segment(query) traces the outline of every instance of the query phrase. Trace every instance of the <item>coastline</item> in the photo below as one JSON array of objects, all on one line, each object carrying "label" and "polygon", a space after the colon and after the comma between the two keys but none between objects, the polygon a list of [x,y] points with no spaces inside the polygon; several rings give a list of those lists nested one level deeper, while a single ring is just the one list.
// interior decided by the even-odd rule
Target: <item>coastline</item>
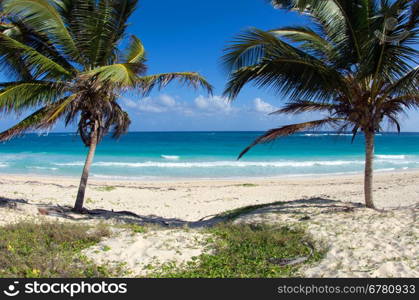
[{"label": "coastline", "polygon": [[[130,210],[137,213],[158,215],[179,218],[191,221],[203,217],[248,205],[263,204],[281,201],[293,201],[301,199],[322,198],[345,202],[364,204],[363,189],[363,174],[346,174],[309,177],[254,178],[236,179],[188,179],[154,180],[107,180],[93,178],[89,179],[86,195],[86,208],[97,208],[121,210]],[[0,196],[6,199],[21,199],[39,204],[72,206],[79,183],[79,177],[61,177],[0,174]],[[405,170],[396,172],[378,172],[374,174],[374,194],[376,202],[378,208],[399,207],[412,205],[419,202],[419,170]]]},{"label": "coastline", "polygon": [[[287,174],[272,176],[254,176],[232,177],[211,177],[203,178],[197,177],[193,178],[187,177],[155,177],[145,176],[143,177],[110,175],[108,176],[95,176],[95,174],[91,174],[89,178],[89,182],[96,182],[101,183],[105,182],[126,183],[164,183],[195,182],[212,182],[217,181],[221,182],[228,181],[234,182],[249,181],[285,180],[290,179],[303,179],[326,178],[361,176],[363,176],[363,171],[354,171],[352,172],[325,173]],[[40,178],[46,180],[80,180],[80,175],[62,175],[58,174],[54,175],[50,175],[34,173],[9,173],[0,173],[0,179],[4,177],[9,178],[21,179],[28,178]],[[419,168],[411,168],[407,169],[382,169],[374,170],[374,175],[381,174],[388,174],[419,173]]]}]

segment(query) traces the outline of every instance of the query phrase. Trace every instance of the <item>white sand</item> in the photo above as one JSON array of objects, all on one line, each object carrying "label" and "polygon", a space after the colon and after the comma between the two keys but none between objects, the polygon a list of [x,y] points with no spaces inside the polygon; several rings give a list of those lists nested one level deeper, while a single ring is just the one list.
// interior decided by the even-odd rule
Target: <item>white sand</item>
[{"label": "white sand", "polygon": [[[124,210],[163,221],[169,223],[196,220],[243,206],[270,203],[279,201],[288,203],[274,207],[274,214],[265,209],[240,218],[250,222],[261,221],[305,224],[315,240],[329,248],[326,258],[316,266],[304,267],[303,274],[312,277],[330,276],[345,277],[351,276],[370,277],[382,276],[387,277],[418,276],[419,231],[417,220],[419,197],[419,172],[376,173],[374,192],[377,208],[385,208],[385,212],[372,211],[359,206],[363,201],[362,175],[309,178],[184,181],[152,182],[133,182],[91,181],[86,196],[86,207],[90,209]],[[78,178],[58,178],[10,176],[0,176],[0,224],[6,224],[30,217],[40,218],[39,208],[62,206],[72,206],[77,192]],[[93,259],[100,261],[104,258],[123,261],[137,274],[143,274],[140,270],[157,256],[162,261],[185,261],[203,250],[195,243],[196,237],[194,231],[182,232],[153,234],[147,239],[140,235],[132,237],[124,233],[110,239],[97,247],[109,244],[110,250],[92,254]],[[107,222],[133,221],[133,218],[109,213]],[[336,212],[338,206],[356,207],[350,212]],[[165,244],[165,239],[178,234],[179,238]],[[70,216],[95,222],[98,220],[70,214]],[[183,245],[182,255],[172,250]],[[311,218],[306,221],[297,221],[306,214]],[[116,187],[110,191],[103,190],[104,186]],[[161,244],[170,246],[162,250]],[[248,182],[257,186],[245,186]],[[188,248],[197,248],[189,252]]]},{"label": "white sand", "polygon": [[[294,226],[304,226],[320,248],[327,249],[326,257],[318,264],[306,267],[301,272],[304,277],[419,277],[419,224],[417,219],[419,207],[384,211],[380,212],[345,203],[329,203],[322,201],[315,203],[307,201],[300,201],[259,209],[239,218],[236,222],[253,223],[267,223]],[[300,220],[304,217],[309,217],[309,220]]]},{"label": "white sand", "polygon": [[118,266],[122,261],[130,272],[127,277],[144,276],[155,270],[159,271],[159,267],[163,264],[174,263],[179,266],[204,252],[206,235],[193,231],[187,231],[180,229],[175,230],[151,230],[146,233],[136,233],[129,230],[118,230],[114,232],[114,236],[105,240],[83,252],[87,256],[92,259],[98,264],[107,264],[113,266]]}]

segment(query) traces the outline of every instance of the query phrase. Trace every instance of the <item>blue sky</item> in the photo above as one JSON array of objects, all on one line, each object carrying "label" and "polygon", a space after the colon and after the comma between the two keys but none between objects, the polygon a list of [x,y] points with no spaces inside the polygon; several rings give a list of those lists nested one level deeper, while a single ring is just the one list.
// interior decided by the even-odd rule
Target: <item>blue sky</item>
[{"label": "blue sky", "polygon": [[[249,27],[268,29],[294,24],[300,24],[305,21],[301,16],[273,9],[265,0],[218,0],[206,1],[186,0],[168,1],[140,0],[139,7],[130,20],[128,32],[137,35],[144,43],[147,53],[149,74],[165,72],[186,71],[200,72],[215,88],[213,97],[208,97],[203,90],[196,91],[192,89],[173,84],[161,91],[155,91],[149,97],[141,99],[132,95],[126,95],[121,98],[121,103],[130,114],[132,120],[131,131],[156,131],[243,130],[264,130],[291,122],[296,122],[318,117],[314,114],[298,116],[269,116],[267,115],[287,99],[250,86],[245,88],[233,103],[227,103],[221,96],[228,75],[220,63],[223,49],[234,36]],[[417,126],[418,112],[413,112],[402,122],[404,131],[418,131]],[[1,119],[0,129],[4,129],[17,121],[15,116]],[[75,130],[71,127],[66,129],[62,124],[57,124],[53,131]]]}]

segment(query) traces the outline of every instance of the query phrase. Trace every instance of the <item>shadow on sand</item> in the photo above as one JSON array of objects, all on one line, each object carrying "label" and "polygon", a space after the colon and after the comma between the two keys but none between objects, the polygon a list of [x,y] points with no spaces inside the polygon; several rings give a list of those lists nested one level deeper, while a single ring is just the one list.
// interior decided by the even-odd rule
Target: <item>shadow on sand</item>
[{"label": "shadow on sand", "polygon": [[22,210],[21,206],[28,205],[37,207],[38,215],[45,215],[74,220],[113,220],[124,223],[133,223],[141,225],[153,224],[171,228],[182,227],[197,228],[210,227],[222,222],[234,220],[240,216],[251,214],[262,214],[266,213],[285,214],[292,214],[306,216],[306,212],[301,211],[302,208],[319,208],[323,209],[323,213],[346,212],[350,212],[357,208],[362,208],[365,206],[359,203],[344,202],[337,200],[318,198],[301,199],[292,201],[280,201],[264,204],[247,206],[238,208],[218,214],[206,216],[196,221],[188,221],[177,218],[165,218],[160,216],[150,215],[140,215],[130,211],[119,211],[100,209],[95,209],[87,210],[82,214],[73,212],[71,207],[66,206],[52,205],[31,204],[23,199],[12,199],[0,197],[0,208],[7,208],[11,209]]}]

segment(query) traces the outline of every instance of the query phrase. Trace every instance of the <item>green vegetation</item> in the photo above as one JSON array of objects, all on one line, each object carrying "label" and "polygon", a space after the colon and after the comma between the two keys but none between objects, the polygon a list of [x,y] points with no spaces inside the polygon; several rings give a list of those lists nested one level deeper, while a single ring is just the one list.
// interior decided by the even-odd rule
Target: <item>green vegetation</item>
[{"label": "green vegetation", "polygon": [[111,247],[110,247],[106,245],[104,246],[103,246],[102,250],[106,252],[111,250]]},{"label": "green vegetation", "polygon": [[117,188],[114,186],[101,186],[103,187],[99,187],[95,188],[95,190],[100,191],[104,191],[109,192],[114,190]]},{"label": "green vegetation", "polygon": [[251,205],[223,212],[223,213],[218,216],[221,216],[226,218],[229,220],[233,220],[242,215],[258,209],[275,205],[281,205],[284,203],[279,201],[277,202],[270,203],[255,205]]},{"label": "green vegetation", "polygon": [[145,226],[140,225],[133,223],[127,223],[129,224],[118,225],[118,227],[128,229],[132,231],[134,233],[146,233],[148,232],[148,228]]},{"label": "green vegetation", "polygon": [[0,227],[0,277],[106,277],[117,276],[123,272],[119,267],[110,268],[106,266],[98,266],[81,254],[81,250],[89,247],[99,242],[101,238],[109,236],[110,233],[107,227],[103,225],[99,225],[93,228],[86,225],[79,225],[67,223],[42,223],[38,224],[26,221],[16,224]]},{"label": "green vegetation", "polygon": [[311,112],[317,112],[321,119],[284,126],[267,131],[241,152],[239,158],[257,144],[270,142],[278,138],[298,132],[323,128],[332,128],[342,132],[351,131],[354,139],[358,132],[363,132],[365,140],[365,173],[364,180],[365,202],[367,207],[374,208],[372,181],[375,133],[392,126],[400,132],[399,120],[405,111],[419,107],[419,70],[417,66],[419,51],[415,48],[419,35],[418,1],[404,0],[391,1],[315,0],[272,0],[272,4],[279,9],[296,12],[309,17],[310,24],[290,26],[268,30],[250,29],[236,37],[226,49],[224,61],[230,72],[224,95],[232,99],[236,98],[242,89],[249,84],[268,89],[277,94],[282,94],[289,101],[272,114],[297,114]]},{"label": "green vegetation", "polygon": [[148,230],[145,226],[141,226],[136,224],[130,224],[129,228],[135,233],[147,233],[148,231]]},{"label": "green vegetation", "polygon": [[[281,227],[265,225],[234,225],[230,223],[226,223],[207,230],[215,237],[208,239],[209,247],[214,251],[199,256],[184,266],[179,267],[172,263],[161,266],[151,274],[151,277],[188,278],[251,278],[284,277],[297,276],[300,265],[288,266],[282,266],[275,264],[272,260],[284,258],[292,258],[310,255],[310,249],[307,245],[308,240],[303,229],[293,229],[286,227]],[[312,256],[306,263],[317,261],[322,257],[322,253],[315,250]]]},{"label": "green vegetation", "polygon": [[92,204],[96,202],[92,199],[93,198],[88,197],[86,200],[87,205],[88,204]]},{"label": "green vegetation", "polygon": [[[148,266],[152,273],[147,277],[179,277],[183,278],[202,277],[218,278],[233,277],[281,277],[298,276],[299,265],[279,266],[277,259],[309,256],[311,251],[310,246],[311,242],[302,228],[295,228],[267,225],[236,225],[228,222],[203,230],[210,235],[206,242],[206,252],[184,265],[179,266],[172,263],[167,263],[161,266]],[[47,277],[115,277],[127,274],[127,270],[122,261],[118,266],[98,265],[82,254],[82,250],[97,244],[101,239],[110,235],[109,228],[104,225],[99,225],[95,227],[68,223],[48,222],[38,224],[26,221],[0,228],[0,234],[2,238],[0,242],[0,277],[24,277],[28,278]],[[125,224],[118,227],[131,229],[134,233],[146,233],[148,228],[135,224]],[[314,250],[311,256],[305,263],[313,263],[322,257],[322,251]],[[111,247],[104,245],[99,251],[110,251]]]},{"label": "green vegetation", "polygon": [[257,184],[249,183],[245,183],[243,184],[239,184],[236,186],[250,187],[254,187],[259,186]]}]

